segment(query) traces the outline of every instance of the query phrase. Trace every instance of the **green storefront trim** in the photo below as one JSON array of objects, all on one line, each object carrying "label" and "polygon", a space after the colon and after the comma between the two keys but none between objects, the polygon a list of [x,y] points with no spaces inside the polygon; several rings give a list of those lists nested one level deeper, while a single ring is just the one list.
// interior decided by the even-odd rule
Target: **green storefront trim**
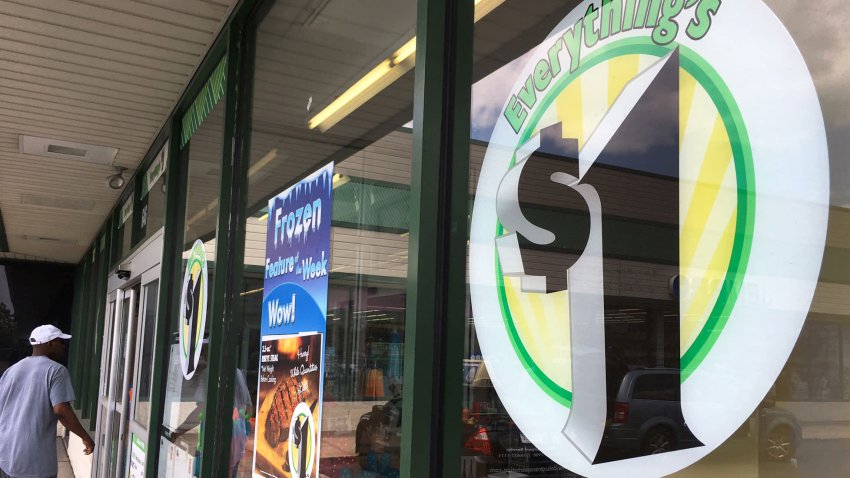
[{"label": "green storefront trim", "polygon": [[212,74],[182,118],[181,124],[182,124],[180,148],[184,148],[193,135],[201,125],[218,102],[225,95],[225,87],[227,80],[227,56],[224,56],[214,70]]}]

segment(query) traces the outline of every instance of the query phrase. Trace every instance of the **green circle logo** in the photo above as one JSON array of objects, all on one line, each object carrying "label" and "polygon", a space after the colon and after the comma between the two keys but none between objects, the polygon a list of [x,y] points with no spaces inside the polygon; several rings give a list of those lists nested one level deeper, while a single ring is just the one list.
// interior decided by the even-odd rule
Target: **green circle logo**
[{"label": "green circle logo", "polygon": [[301,402],[295,407],[290,425],[287,453],[292,478],[311,478],[316,459],[317,433],[312,413],[309,406],[305,402]]},{"label": "green circle logo", "polygon": [[178,327],[180,358],[183,374],[186,380],[191,379],[195,372],[201,355],[207,313],[208,293],[208,274],[205,248],[202,240],[196,240],[189,254],[184,275],[181,294],[180,321]]},{"label": "green circle logo", "polygon": [[[477,335],[492,382],[515,423],[537,448],[561,465],[584,476],[662,476],[686,467],[720,445],[746,419],[776,379],[799,334],[816,285],[825,239],[828,204],[828,161],[823,120],[812,80],[795,44],[775,16],[759,0],[658,2],[637,0],[584,1],[529,55],[502,107],[483,162],[472,216],[470,248],[470,292]],[[679,427],[693,436],[662,457],[642,452],[625,459],[601,454],[612,423],[626,418],[607,408],[638,374],[656,374],[655,380],[669,383],[670,416],[681,416]],[[618,339],[609,335],[647,318],[646,303],[656,303],[665,332],[679,340],[663,341],[665,368],[642,373],[623,355],[623,342],[645,350],[653,348],[650,338],[636,334]]]}]

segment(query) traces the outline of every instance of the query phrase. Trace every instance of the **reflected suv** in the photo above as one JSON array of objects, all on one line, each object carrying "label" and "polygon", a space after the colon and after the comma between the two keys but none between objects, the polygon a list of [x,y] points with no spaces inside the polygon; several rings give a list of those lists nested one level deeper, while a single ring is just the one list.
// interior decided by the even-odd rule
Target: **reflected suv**
[{"label": "reflected suv", "polygon": [[790,411],[776,407],[772,400],[766,400],[758,411],[760,431],[759,436],[759,444],[762,457],[773,461],[788,461],[794,457],[802,436],[801,428],[796,418]]},{"label": "reflected suv", "polygon": [[[700,446],[700,443],[687,426],[682,415],[680,405],[679,369],[653,368],[628,371],[624,377],[611,408],[613,412],[608,421],[602,441],[602,446],[608,459],[647,455]],[[800,426],[792,413],[784,409],[775,407],[773,401],[765,401],[754,414],[758,421],[760,453],[763,457],[775,461],[788,461],[794,456],[802,435]],[[749,430],[749,421],[741,426]]]},{"label": "reflected suv", "polygon": [[632,456],[662,453],[674,450],[694,447],[702,445],[688,428],[682,415],[680,403],[680,373],[678,369],[662,368],[631,370],[625,374],[611,408],[612,412],[603,435],[602,446],[606,453],[612,457],[620,455]]}]

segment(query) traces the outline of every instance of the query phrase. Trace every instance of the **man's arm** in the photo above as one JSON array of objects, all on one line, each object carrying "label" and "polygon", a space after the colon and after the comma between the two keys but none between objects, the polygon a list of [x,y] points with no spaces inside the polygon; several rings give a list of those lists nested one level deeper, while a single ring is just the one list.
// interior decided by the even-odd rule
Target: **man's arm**
[{"label": "man's arm", "polygon": [[58,420],[69,430],[80,437],[82,439],[84,446],[84,454],[88,455],[92,453],[95,447],[94,442],[90,436],[81,424],[73,410],[68,402],[64,402],[58,404],[53,407],[54,412],[57,416]]}]

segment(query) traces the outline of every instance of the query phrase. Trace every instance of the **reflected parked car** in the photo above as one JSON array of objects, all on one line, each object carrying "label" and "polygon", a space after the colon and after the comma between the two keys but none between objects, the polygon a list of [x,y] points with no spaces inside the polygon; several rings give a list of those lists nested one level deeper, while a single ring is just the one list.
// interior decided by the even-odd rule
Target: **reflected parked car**
[{"label": "reflected parked car", "polygon": [[794,456],[802,438],[801,428],[795,416],[789,411],[778,407],[771,401],[765,403],[763,407],[759,407],[758,414],[760,427],[759,446],[762,457],[774,461],[789,461]]},{"label": "reflected parked car", "polygon": [[609,419],[602,439],[603,455],[609,459],[615,459],[630,456],[641,456],[700,446],[701,443],[688,428],[681,411],[680,384],[680,370],[669,368],[652,368],[648,369],[631,370],[625,374],[615,398]]},{"label": "reflected parked car", "polygon": [[[680,404],[680,373],[677,369],[663,368],[651,368],[628,371],[622,381],[613,405],[613,411],[605,430],[602,445],[606,450],[606,456],[612,459],[653,454],[694,447],[702,445],[685,423]],[[759,432],[759,449],[763,457],[775,461],[788,461],[794,456],[802,436],[800,426],[793,414],[785,409],[777,408],[772,401],[764,401],[755,414]],[[741,427],[749,428],[749,421]]]},{"label": "reflected parked car", "polygon": [[[680,371],[669,368],[649,368],[628,371],[622,380],[612,407],[612,414],[607,424],[598,461],[610,461],[695,447],[702,445],[687,426],[682,415],[680,399]],[[474,387],[479,394],[474,406],[463,419],[461,431],[464,476],[484,476],[492,470],[522,470],[526,476],[566,477],[575,475],[561,469],[526,439],[504,409],[491,386]],[[355,449],[361,460],[363,469],[379,472],[379,476],[393,476],[387,470],[396,470],[401,440],[402,398],[397,397],[361,416],[356,431]],[[756,412],[761,454],[767,459],[786,462],[794,456],[801,437],[800,427],[793,414],[766,401]],[[742,428],[744,434],[751,434],[749,420]],[[526,470],[542,470],[533,473]]]}]

